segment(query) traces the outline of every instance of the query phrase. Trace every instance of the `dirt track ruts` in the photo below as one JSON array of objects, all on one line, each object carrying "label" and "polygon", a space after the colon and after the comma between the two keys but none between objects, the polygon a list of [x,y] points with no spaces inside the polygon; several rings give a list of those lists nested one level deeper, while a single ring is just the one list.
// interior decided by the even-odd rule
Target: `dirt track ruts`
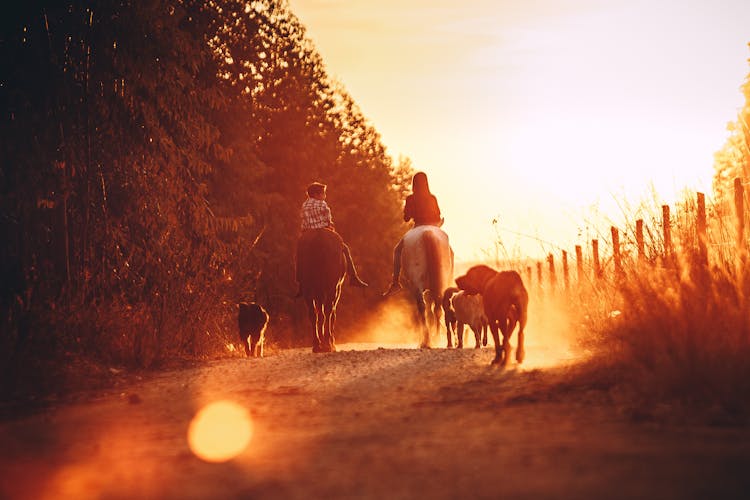
[{"label": "dirt track ruts", "polygon": [[[614,407],[603,391],[578,387],[574,391],[559,384],[561,368],[512,365],[504,370],[489,366],[492,349],[428,350],[397,348],[361,350],[364,346],[342,345],[338,353],[313,355],[306,349],[278,350],[259,360],[225,359],[194,368],[166,372],[116,392],[103,391],[83,402],[64,404],[39,414],[0,422],[0,498],[564,498],[746,498],[750,489],[750,431],[740,428],[677,427],[634,421]],[[201,406],[220,399],[234,400],[249,410],[255,432],[245,452],[225,463],[207,463],[192,455],[185,436],[190,421]]]}]

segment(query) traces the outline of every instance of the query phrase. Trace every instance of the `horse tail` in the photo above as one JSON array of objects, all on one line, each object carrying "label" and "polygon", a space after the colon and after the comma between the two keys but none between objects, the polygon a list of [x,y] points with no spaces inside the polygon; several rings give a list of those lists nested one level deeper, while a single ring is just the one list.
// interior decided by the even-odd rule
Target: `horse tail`
[{"label": "horse tail", "polygon": [[431,232],[424,232],[428,274],[429,278],[429,290],[437,303],[444,298],[440,296],[445,286],[444,279],[442,269],[442,259],[440,242],[437,236]]}]

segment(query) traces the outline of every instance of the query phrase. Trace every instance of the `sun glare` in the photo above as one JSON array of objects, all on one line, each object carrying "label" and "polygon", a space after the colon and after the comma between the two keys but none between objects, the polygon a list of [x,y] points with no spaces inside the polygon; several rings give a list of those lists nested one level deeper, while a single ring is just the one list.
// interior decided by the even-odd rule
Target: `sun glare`
[{"label": "sun glare", "polygon": [[[404,154],[417,169],[427,171],[458,260],[474,260],[493,255],[500,228],[503,248],[511,254],[537,258],[558,247],[572,251],[580,229],[594,219],[611,219],[618,225],[623,199],[632,205],[657,195],[661,204],[674,204],[685,188],[710,194],[714,155],[727,139],[726,123],[735,119],[745,99],[739,89],[746,75],[748,1],[734,0],[723,2],[642,2],[615,0],[607,2],[515,2],[511,9],[506,2],[473,1],[433,9],[424,2],[354,2],[291,1],[331,71],[338,76],[377,129],[394,158]],[[445,72],[446,49],[451,51],[452,71]],[[608,231],[609,221],[591,229]]]},{"label": "sun glare", "polygon": [[245,450],[252,436],[252,423],[248,411],[243,407],[231,401],[217,401],[206,406],[197,413],[189,425],[188,434],[188,441],[191,451],[202,460],[209,462],[224,462],[236,457]]}]

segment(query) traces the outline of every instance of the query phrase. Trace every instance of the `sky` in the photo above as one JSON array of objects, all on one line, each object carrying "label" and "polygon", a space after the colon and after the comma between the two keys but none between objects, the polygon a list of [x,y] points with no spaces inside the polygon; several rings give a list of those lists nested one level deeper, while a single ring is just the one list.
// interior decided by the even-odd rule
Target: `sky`
[{"label": "sky", "polygon": [[416,169],[426,171],[446,221],[444,226],[459,261],[501,257],[537,257],[588,242],[635,215],[638,203],[672,204],[685,189],[703,191],[709,198],[714,156],[728,138],[727,124],[735,119],[744,102],[740,87],[750,72],[750,1],[740,0],[331,0],[289,0],[290,7],[305,26],[332,77],[342,82],[381,137],[392,158],[408,157]]}]

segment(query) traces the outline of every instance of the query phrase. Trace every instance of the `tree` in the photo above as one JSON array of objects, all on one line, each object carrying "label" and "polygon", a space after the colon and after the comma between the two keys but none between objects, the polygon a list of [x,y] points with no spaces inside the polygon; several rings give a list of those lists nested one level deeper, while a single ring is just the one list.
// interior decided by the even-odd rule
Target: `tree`
[{"label": "tree", "polygon": [[298,210],[308,183],[318,179],[331,184],[331,199],[339,228],[367,273],[378,276],[390,273],[390,250],[402,231],[400,209],[410,167],[405,161],[394,166],[377,134],[342,87],[328,78],[324,65],[286,1],[190,0],[148,0],[135,2],[104,0],[70,0],[9,7],[1,25],[0,108],[2,112],[0,158],[0,232],[2,332],[0,346],[7,359],[21,366],[27,357],[76,353],[101,361],[150,365],[174,355],[222,352],[234,338],[234,303],[255,298],[266,303],[274,318],[302,318],[304,314],[293,300],[293,257],[298,227]]},{"label": "tree", "polygon": [[736,121],[730,122],[728,128],[730,134],[721,150],[715,154],[713,188],[718,200],[730,200],[733,195],[733,183],[735,178],[740,177],[746,179],[750,178],[750,75],[748,75],[742,87],[742,91],[745,97],[745,103],[738,114]]}]

